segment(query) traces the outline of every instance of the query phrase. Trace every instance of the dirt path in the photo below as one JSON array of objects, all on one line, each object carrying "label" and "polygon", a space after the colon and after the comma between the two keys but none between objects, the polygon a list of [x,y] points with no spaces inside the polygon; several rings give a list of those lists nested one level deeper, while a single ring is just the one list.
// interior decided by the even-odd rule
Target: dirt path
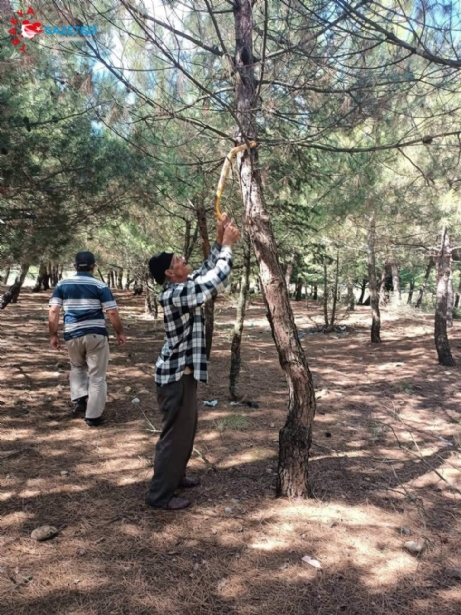
[{"label": "dirt path", "polygon": [[[190,469],[202,477],[202,486],[191,494],[194,507],[180,513],[155,512],[144,505],[156,435],[150,432],[142,411],[156,429],[160,426],[152,367],[163,341],[162,324],[143,317],[143,299],[118,293],[130,343],[120,351],[113,344],[109,375],[108,424],[99,430],[89,430],[81,419],[69,418],[67,355],[52,352],[47,345],[47,296],[24,292],[19,303],[0,313],[0,613],[20,615],[191,615],[220,614],[308,615],[457,614],[461,613],[461,401],[460,368],[442,368],[436,364],[430,317],[402,321],[384,317],[381,346],[372,347],[368,340],[368,311],[362,307],[348,320],[346,333],[308,335],[312,322],[307,317],[305,304],[293,304],[318,393],[318,409],[312,450],[311,475],[315,499],[296,503],[274,498],[278,430],[283,426],[288,394],[260,301],[248,309],[243,352],[242,392],[260,407],[230,407],[227,401],[230,334],[235,310],[219,302],[209,387],[199,386],[200,421],[196,447],[217,467],[214,473],[196,456]],[[57,526],[60,536],[43,544],[30,539],[31,531],[44,523]],[[411,556],[402,546],[411,539],[426,546],[420,557]],[[461,364],[461,324],[455,321],[453,351]],[[302,562],[306,554],[322,562],[322,571]],[[202,400],[218,399],[216,408],[204,408]],[[321,312],[316,305],[308,311],[311,318]]]}]

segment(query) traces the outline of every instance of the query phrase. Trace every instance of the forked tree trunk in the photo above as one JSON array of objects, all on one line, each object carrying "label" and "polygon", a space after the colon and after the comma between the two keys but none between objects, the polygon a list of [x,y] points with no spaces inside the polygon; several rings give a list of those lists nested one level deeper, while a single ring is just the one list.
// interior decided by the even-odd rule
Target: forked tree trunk
[{"label": "forked tree trunk", "polygon": [[238,396],[237,393],[239,377],[241,365],[241,343],[249,286],[250,263],[251,249],[250,238],[244,230],[242,234],[243,250],[243,269],[240,288],[239,302],[237,308],[236,318],[231,346],[231,361],[229,385],[229,395],[231,400],[236,400]]},{"label": "forked tree trunk", "polygon": [[431,257],[426,268],[426,270],[423,282],[420,288],[418,293],[418,297],[415,305],[416,309],[421,307],[424,291],[428,281],[431,270],[434,265],[434,261],[432,257]]},{"label": "forked tree trunk", "polygon": [[[206,215],[206,211],[204,206],[200,204],[197,207],[197,218],[203,254],[205,261],[208,257],[210,252],[210,244],[208,234]],[[214,300],[206,302],[204,307],[205,315],[205,326],[206,348],[206,354],[208,360],[210,358],[212,345],[214,325]]]},{"label": "forked tree trunk", "polygon": [[436,301],[436,307],[434,333],[435,343],[439,361],[440,364],[446,366],[454,366],[455,362],[452,356],[447,333],[447,312],[449,288],[449,283],[451,276],[451,255],[449,245],[448,229],[444,228],[442,235],[441,247],[436,258],[437,286]]},{"label": "forked tree trunk", "polygon": [[[308,474],[309,451],[312,437],[312,425],[315,413],[315,397],[312,379],[303,350],[300,344],[283,273],[277,256],[275,240],[264,201],[257,151],[241,151],[237,159],[240,184],[244,203],[247,226],[259,267],[259,275],[268,318],[278,353],[281,366],[287,378],[289,397],[287,420],[279,435],[279,460],[276,493],[283,496],[305,497],[309,495]],[[246,138],[257,140],[255,110],[258,106],[257,102],[252,43],[253,18],[252,11],[253,0],[241,0],[233,5],[236,43],[235,68],[237,113],[241,131],[237,140],[238,144],[244,143]]]},{"label": "forked tree trunk", "polygon": [[368,278],[370,297],[370,303],[372,314],[371,337],[371,343],[381,343],[380,332],[380,319],[379,296],[377,287],[376,270],[375,245],[376,237],[376,223],[375,214],[373,213],[369,221],[369,225],[367,245],[367,254]]}]

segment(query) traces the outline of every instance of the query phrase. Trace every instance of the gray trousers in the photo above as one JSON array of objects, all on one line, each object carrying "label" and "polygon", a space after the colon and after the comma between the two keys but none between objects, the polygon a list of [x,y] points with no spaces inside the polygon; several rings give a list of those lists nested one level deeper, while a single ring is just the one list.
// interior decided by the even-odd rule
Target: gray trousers
[{"label": "gray trousers", "polygon": [[74,401],[82,397],[88,396],[86,418],[94,419],[101,416],[105,408],[107,391],[106,374],[109,358],[109,344],[107,336],[96,334],[88,334],[66,342],[71,366],[70,383],[71,399]]},{"label": "gray trousers", "polygon": [[192,374],[182,376],[180,380],[157,388],[158,403],[163,415],[163,429],[156,447],[154,466],[154,475],[150,484],[149,493],[149,499],[152,504],[159,507],[166,505],[172,497],[185,473],[187,464],[192,454],[197,425],[197,383]]}]

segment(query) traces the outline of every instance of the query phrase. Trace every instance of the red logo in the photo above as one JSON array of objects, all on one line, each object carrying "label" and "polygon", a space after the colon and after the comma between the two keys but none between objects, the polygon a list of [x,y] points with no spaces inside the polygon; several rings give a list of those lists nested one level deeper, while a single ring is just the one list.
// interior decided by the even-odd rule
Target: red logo
[{"label": "red logo", "polygon": [[[11,42],[15,47],[21,43],[21,39],[25,38],[31,40],[37,35],[43,33],[41,22],[32,22],[28,19],[21,19],[26,15],[36,15],[30,6],[25,14],[22,10],[16,12],[21,18],[20,20],[13,17],[10,21],[14,27],[7,32],[13,36]],[[25,52],[26,44],[24,43],[20,48],[21,52]],[[16,27],[20,26],[21,30],[18,34]]]}]

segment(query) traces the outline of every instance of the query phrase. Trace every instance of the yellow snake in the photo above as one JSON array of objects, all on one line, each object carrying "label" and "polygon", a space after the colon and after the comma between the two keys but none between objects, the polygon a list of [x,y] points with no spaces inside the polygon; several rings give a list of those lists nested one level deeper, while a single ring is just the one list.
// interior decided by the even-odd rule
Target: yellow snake
[{"label": "yellow snake", "polygon": [[[216,194],[216,200],[215,204],[216,216],[218,220],[222,220],[222,215],[220,209],[220,205],[222,193],[224,186],[231,164],[232,159],[237,153],[245,150],[248,146],[245,144],[232,148],[226,157],[221,173]],[[249,147],[252,148],[258,144],[254,141],[249,141]]]}]

